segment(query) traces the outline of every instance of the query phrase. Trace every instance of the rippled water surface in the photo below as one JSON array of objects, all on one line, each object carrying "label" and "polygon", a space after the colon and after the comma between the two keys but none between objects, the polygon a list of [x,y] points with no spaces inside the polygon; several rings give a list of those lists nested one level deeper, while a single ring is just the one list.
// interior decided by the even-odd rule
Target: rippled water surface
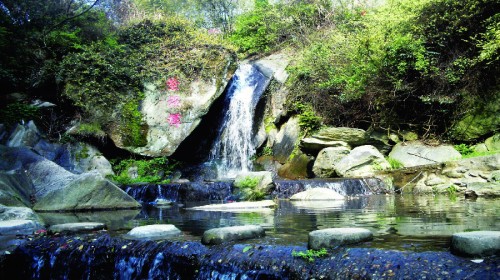
[{"label": "rippled water surface", "polygon": [[308,232],[319,229],[342,227],[360,227],[370,229],[374,234],[374,240],[362,246],[420,251],[427,250],[444,250],[448,248],[451,235],[456,232],[479,230],[500,230],[500,199],[486,199],[468,200],[444,196],[411,196],[389,195],[373,195],[350,198],[340,201],[293,202],[288,200],[279,200],[275,209],[263,209],[252,212],[239,213],[194,211],[187,208],[201,204],[176,204],[166,207],[148,206],[141,210],[133,210],[74,214],[45,214],[43,218],[50,224],[83,221],[101,221],[106,223],[111,232],[117,235],[123,234],[135,226],[151,224],[173,224],[183,231],[183,235],[177,238],[183,240],[199,240],[205,230],[218,227],[253,224],[262,225],[266,230],[266,238],[254,242],[270,244],[306,245]]}]

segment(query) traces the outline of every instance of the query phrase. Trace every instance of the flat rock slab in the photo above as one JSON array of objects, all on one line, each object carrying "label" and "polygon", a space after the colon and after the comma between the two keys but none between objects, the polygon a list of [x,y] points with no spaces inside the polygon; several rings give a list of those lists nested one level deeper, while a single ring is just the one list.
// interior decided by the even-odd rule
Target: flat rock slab
[{"label": "flat rock slab", "polygon": [[204,232],[202,239],[202,243],[208,245],[214,245],[228,242],[238,240],[242,240],[255,238],[265,236],[265,231],[261,226],[253,225],[246,225],[244,226],[238,226],[218,228],[211,229]]},{"label": "flat rock slab", "polygon": [[49,226],[49,231],[51,232],[66,233],[85,232],[102,230],[106,228],[106,226],[104,223],[90,222],[84,222],[80,223],[71,223],[57,224],[50,227]]},{"label": "flat rock slab", "polygon": [[39,224],[32,220],[7,220],[5,221],[0,221],[0,235],[28,235],[33,234],[36,230],[40,228]]},{"label": "flat rock slab", "polygon": [[131,239],[150,239],[154,240],[167,239],[181,234],[181,232],[178,228],[173,225],[169,224],[158,224],[154,225],[151,225],[136,227],[127,233],[125,237]]},{"label": "flat rock slab", "polygon": [[373,239],[373,235],[371,231],[366,229],[358,228],[332,228],[326,229],[313,231],[309,233],[308,247],[311,249],[318,250],[324,248],[334,248],[340,245],[360,243],[366,241]]},{"label": "flat rock slab", "polygon": [[452,235],[451,249],[454,254],[461,255],[477,257],[475,256],[481,256],[500,255],[500,231],[476,231],[470,232],[456,233]]},{"label": "flat rock slab", "polygon": [[307,190],[293,195],[290,199],[291,200],[343,200],[344,196],[333,190],[325,188],[312,188]]},{"label": "flat rock slab", "polygon": [[222,204],[214,204],[208,205],[189,208],[187,209],[190,210],[214,211],[231,212],[241,212],[258,210],[269,210],[269,207],[273,207],[277,204],[271,200],[262,200],[264,201],[246,202],[238,202]]}]

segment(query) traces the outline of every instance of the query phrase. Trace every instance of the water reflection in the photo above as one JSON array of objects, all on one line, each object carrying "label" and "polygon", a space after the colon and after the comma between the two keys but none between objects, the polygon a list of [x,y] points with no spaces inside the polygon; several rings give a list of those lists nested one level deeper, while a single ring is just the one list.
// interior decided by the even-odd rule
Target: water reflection
[{"label": "water reflection", "polygon": [[[410,250],[443,250],[449,246],[449,237],[456,232],[479,230],[500,230],[500,209],[498,205],[499,200],[479,199],[475,201],[441,196],[417,196],[371,195],[373,196],[356,197],[338,201],[293,202],[288,200],[279,200],[276,208],[263,211],[241,213],[213,211],[194,211],[185,209],[196,205],[192,204],[186,205],[176,204],[166,207],[147,206],[138,213],[117,211],[110,215],[101,216],[105,212],[99,212],[90,217],[80,214],[71,216],[70,221],[101,221],[112,224],[112,229],[123,229],[114,233],[121,234],[136,226],[159,223],[175,225],[184,232],[180,240],[199,240],[205,230],[218,227],[254,224],[263,226],[266,230],[266,238],[258,241],[271,244],[294,245],[306,245],[309,231],[333,227],[362,227],[371,230],[374,234],[375,240],[362,246]],[[52,224],[62,221],[62,214],[52,214],[43,217]]]}]

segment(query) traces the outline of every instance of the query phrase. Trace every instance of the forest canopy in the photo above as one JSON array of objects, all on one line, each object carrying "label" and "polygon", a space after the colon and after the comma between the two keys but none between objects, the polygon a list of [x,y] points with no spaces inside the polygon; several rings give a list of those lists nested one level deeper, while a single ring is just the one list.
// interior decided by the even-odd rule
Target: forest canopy
[{"label": "forest canopy", "polygon": [[[137,92],[141,92],[141,83],[125,60],[113,60],[112,56],[134,56],[128,43],[135,40],[123,41],[120,36],[137,31],[138,24],[145,21],[156,23],[175,20],[180,21],[193,40],[199,40],[201,34],[212,34],[213,44],[236,50],[240,57],[261,56],[277,51],[285,51],[292,54],[294,63],[289,67],[290,76],[287,86],[291,94],[288,103],[291,113],[298,108],[311,108],[316,121],[328,125],[391,129],[415,129],[425,136],[450,137],[454,124],[472,111],[497,98],[500,61],[500,0],[397,0],[377,1],[337,0],[282,1],[188,0],[1,0],[0,5],[0,86],[3,107],[12,103],[41,99],[57,102],[81,110],[84,105],[68,98],[65,77],[72,74],[63,69],[78,69],[78,58],[107,56],[98,63],[116,66],[121,81],[133,81],[130,85]],[[112,80],[116,76],[109,76],[102,87],[115,87],[111,91],[128,99],[130,91],[118,88],[124,84]]]}]

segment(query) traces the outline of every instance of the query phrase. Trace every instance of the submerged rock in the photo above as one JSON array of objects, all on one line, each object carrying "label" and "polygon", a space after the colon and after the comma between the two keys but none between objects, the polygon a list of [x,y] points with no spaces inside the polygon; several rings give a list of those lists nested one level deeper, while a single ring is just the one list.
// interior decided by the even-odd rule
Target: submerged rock
[{"label": "submerged rock", "polygon": [[238,202],[222,204],[214,204],[202,206],[187,208],[187,210],[216,211],[239,212],[254,211],[265,210],[269,210],[270,207],[273,207],[277,204],[271,200],[262,200],[264,201],[246,202]]},{"label": "submerged rock", "polygon": [[208,245],[214,245],[228,242],[232,241],[250,239],[260,237],[264,237],[265,233],[264,229],[260,226],[254,225],[247,225],[243,226],[238,226],[218,228],[211,229],[204,232],[202,239],[202,243]]},{"label": "submerged rock", "polygon": [[308,247],[311,249],[318,250],[324,248],[334,248],[340,245],[360,243],[366,241],[373,239],[373,235],[371,231],[366,229],[358,228],[328,228],[330,229],[317,230],[309,233]]},{"label": "submerged rock", "polygon": [[181,232],[178,228],[173,225],[169,224],[158,224],[154,225],[151,225],[136,227],[131,230],[126,234],[125,238],[138,239],[151,239],[156,240],[163,239],[167,239],[171,237],[177,236],[181,234]]},{"label": "submerged rock", "polygon": [[451,249],[454,254],[476,257],[480,257],[500,254],[500,231],[475,231],[469,232],[456,233],[452,235]]},{"label": "submerged rock", "polygon": [[106,226],[104,223],[90,222],[81,222],[79,223],[69,223],[59,224],[53,225],[49,227],[49,231],[53,232],[54,233],[68,233],[85,232],[102,230],[106,228]]},{"label": "submerged rock", "polygon": [[312,188],[305,191],[296,194],[291,197],[290,200],[340,200],[344,199],[344,196],[333,190],[325,188]]}]

